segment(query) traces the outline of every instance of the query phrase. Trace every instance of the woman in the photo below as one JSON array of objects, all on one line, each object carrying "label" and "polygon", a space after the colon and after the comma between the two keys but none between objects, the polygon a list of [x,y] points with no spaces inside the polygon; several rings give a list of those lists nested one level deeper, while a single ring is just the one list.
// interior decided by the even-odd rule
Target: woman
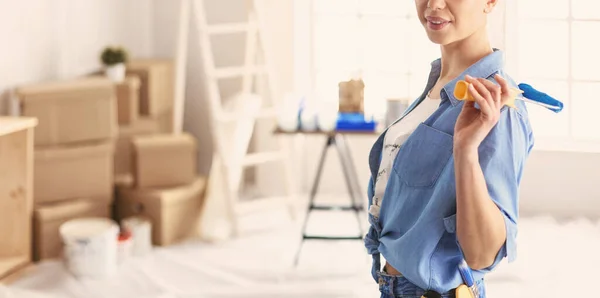
[{"label": "woman", "polygon": [[[516,109],[504,106],[516,85],[504,74],[502,53],[491,47],[486,31],[487,16],[494,8],[499,0],[415,0],[418,16],[430,40],[440,45],[441,58],[434,61],[425,91],[407,110],[402,118],[388,128],[374,144],[369,157],[371,176],[369,183],[369,220],[371,225],[364,242],[373,258],[372,274],[379,284],[383,297],[454,297],[455,289],[465,282],[458,269],[459,263],[466,261],[474,278],[473,297],[485,297],[484,275],[493,270],[506,256],[509,262],[515,259],[518,206],[518,189],[525,162],[533,146],[533,137],[525,105],[520,101],[516,102]],[[454,86],[459,79],[470,83],[469,91],[477,101],[459,101],[454,96]],[[386,261],[381,263],[380,254]]]}]

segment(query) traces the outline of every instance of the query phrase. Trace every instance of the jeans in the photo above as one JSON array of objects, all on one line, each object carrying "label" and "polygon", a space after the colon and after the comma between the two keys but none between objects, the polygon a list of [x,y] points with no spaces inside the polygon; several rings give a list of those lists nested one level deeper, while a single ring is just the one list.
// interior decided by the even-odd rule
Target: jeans
[{"label": "jeans", "polygon": [[[379,289],[381,293],[381,298],[420,298],[425,292],[425,290],[421,289],[414,285],[402,276],[394,276],[382,271],[377,272],[379,283]],[[476,282],[479,292],[479,297],[475,298],[486,298],[485,287],[483,279]],[[454,293],[442,293],[442,298],[455,298]]]}]

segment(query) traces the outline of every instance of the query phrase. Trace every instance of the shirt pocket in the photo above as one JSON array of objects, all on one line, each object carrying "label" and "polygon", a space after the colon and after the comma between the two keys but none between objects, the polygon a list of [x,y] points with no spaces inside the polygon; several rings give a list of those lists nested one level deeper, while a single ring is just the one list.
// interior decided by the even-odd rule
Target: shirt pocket
[{"label": "shirt pocket", "polygon": [[453,153],[453,136],[422,123],[420,123],[411,135],[402,145],[394,162],[393,169],[396,173],[401,181],[407,185],[413,187],[431,187],[436,183],[441,173],[445,168]]}]

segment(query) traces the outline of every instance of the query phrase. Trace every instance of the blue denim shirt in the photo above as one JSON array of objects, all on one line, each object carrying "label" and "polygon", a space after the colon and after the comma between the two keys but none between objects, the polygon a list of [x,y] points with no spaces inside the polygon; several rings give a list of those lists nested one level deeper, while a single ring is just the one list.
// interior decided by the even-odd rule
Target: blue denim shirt
[{"label": "blue denim shirt", "polygon": [[[498,72],[516,88],[515,82],[503,72],[503,53],[495,48],[493,53],[483,58],[467,69],[458,77],[442,88],[440,106],[427,120],[420,124],[400,148],[394,162],[382,201],[379,218],[369,214],[370,227],[364,241],[369,253],[373,255],[372,275],[377,281],[377,271],[381,270],[380,254],[410,282],[423,289],[444,293],[463,283],[457,267],[463,256],[456,237],[456,194],[453,153],[453,134],[456,121],[464,102],[456,99],[453,94],[455,83],[466,75],[487,78],[493,81],[493,76]],[[503,107],[499,121],[479,147],[479,159],[491,199],[496,203],[504,217],[507,239],[490,268],[472,271],[476,280],[492,270],[507,256],[509,262],[515,260],[518,211],[518,190],[525,162],[533,146],[534,140],[525,104],[517,99],[515,109]],[[368,187],[369,206],[372,204],[374,181],[378,171],[385,131],[373,145],[369,157],[371,176]],[[407,110],[405,115],[423,100],[440,75],[441,59],[433,61],[428,83],[423,93]]]}]

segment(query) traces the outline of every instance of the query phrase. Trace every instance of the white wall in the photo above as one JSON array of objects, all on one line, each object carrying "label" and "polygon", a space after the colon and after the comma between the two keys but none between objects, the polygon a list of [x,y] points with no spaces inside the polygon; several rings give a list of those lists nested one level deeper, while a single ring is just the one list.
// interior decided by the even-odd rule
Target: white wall
[{"label": "white wall", "polygon": [[[146,1],[92,0],[83,1],[73,0],[32,0],[22,1],[0,0],[0,35],[3,39],[0,51],[2,58],[0,64],[0,93],[17,85],[46,80],[65,78],[84,74],[97,70],[100,66],[98,58],[103,47],[110,44],[120,44],[129,48],[132,56],[140,56],[152,55],[151,14],[152,7]],[[0,111],[4,112],[5,104],[1,104]]]}]

